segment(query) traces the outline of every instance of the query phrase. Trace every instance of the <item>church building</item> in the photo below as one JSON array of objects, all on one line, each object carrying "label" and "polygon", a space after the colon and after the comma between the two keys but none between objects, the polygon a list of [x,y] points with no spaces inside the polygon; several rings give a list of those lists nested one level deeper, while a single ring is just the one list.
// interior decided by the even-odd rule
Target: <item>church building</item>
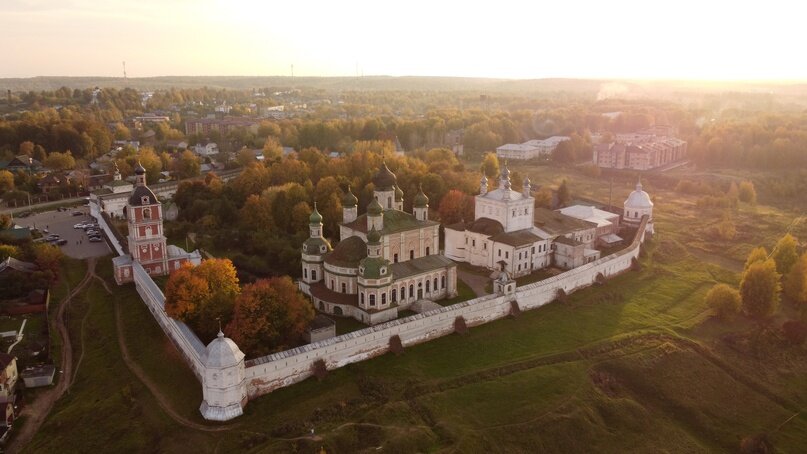
[{"label": "church building", "polygon": [[183,263],[188,262],[195,264],[201,263],[201,257],[198,251],[189,253],[174,245],[167,246],[163,230],[163,211],[161,202],[146,184],[145,169],[138,163],[135,168],[136,182],[134,188],[130,194],[125,210],[128,226],[128,246],[129,254],[118,256],[113,259],[114,272],[115,280],[119,285],[133,280],[132,271],[132,262],[139,262],[150,276],[168,275],[171,270],[178,269]]},{"label": "church building", "polygon": [[315,207],[309,222],[310,236],[302,246],[302,259],[303,277],[300,283],[301,290],[312,298],[318,311],[339,316],[348,316],[371,325],[397,318],[399,310],[405,310],[418,300],[438,300],[456,295],[456,264],[439,253],[439,223],[429,220],[428,199],[421,189],[414,198],[412,214],[403,211],[404,192],[398,187],[395,174],[383,163],[373,180],[374,196],[366,208],[366,214],[358,215],[358,200],[349,188],[343,199],[343,218],[340,224],[340,241],[334,249],[322,235],[322,217]]}]

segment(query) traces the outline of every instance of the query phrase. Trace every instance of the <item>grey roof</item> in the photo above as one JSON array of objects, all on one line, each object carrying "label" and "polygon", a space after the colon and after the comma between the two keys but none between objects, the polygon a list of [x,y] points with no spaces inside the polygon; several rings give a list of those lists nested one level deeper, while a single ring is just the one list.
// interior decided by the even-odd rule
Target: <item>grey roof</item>
[{"label": "grey roof", "polygon": [[367,257],[367,246],[360,236],[352,236],[341,241],[325,259],[325,263],[341,267],[356,268],[360,260]]},{"label": "grey roof", "polygon": [[227,337],[220,331],[216,339],[210,342],[206,349],[206,354],[204,362],[206,367],[222,368],[234,366],[244,359],[244,355],[233,341]]},{"label": "grey roof", "polygon": [[597,224],[565,215],[559,212],[536,207],[534,214],[534,222],[536,226],[551,234],[558,235],[563,235],[574,231],[593,228],[597,228]]},{"label": "grey roof", "polygon": [[542,238],[532,233],[531,229],[528,229],[511,232],[504,232],[496,235],[491,238],[494,242],[501,243],[516,247],[528,245],[542,240]]},{"label": "grey roof", "polygon": [[7,257],[5,261],[0,262],[0,273],[7,269],[11,269],[22,272],[30,273],[38,270],[39,268],[36,264],[22,261],[16,259],[12,257]]},{"label": "grey roof", "polygon": [[[144,185],[142,186],[137,186],[132,192],[129,198],[129,206],[147,205],[151,205],[158,204],[159,202],[156,196],[151,189]],[[143,197],[147,197],[146,203],[143,202]]]},{"label": "grey roof", "polygon": [[449,267],[456,266],[454,262],[442,255],[429,255],[427,256],[402,262],[394,263],[390,265],[393,277],[396,280]]}]

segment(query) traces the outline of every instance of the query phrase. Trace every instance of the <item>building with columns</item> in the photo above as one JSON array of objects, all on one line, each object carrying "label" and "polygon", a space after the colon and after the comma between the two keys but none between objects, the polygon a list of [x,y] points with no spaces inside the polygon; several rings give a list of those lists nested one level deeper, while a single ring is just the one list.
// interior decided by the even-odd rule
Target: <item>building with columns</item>
[{"label": "building with columns", "polygon": [[322,235],[322,217],[315,206],[309,220],[310,236],[303,244],[302,253],[303,278],[300,282],[300,289],[311,297],[317,310],[333,315],[351,317],[368,324],[374,324],[397,318],[399,310],[405,310],[418,300],[437,300],[456,295],[456,264],[439,253],[439,223],[429,220],[428,199],[421,188],[413,200],[412,214],[403,211],[404,192],[398,187],[395,174],[383,163],[373,180],[374,196],[366,208],[365,214],[358,215],[358,200],[349,188],[342,201],[343,211],[339,242],[334,248]]},{"label": "building with columns", "polygon": [[185,261],[197,264],[201,263],[201,257],[198,251],[189,253],[176,246],[168,246],[163,231],[163,213],[162,204],[148,187],[146,181],[145,169],[138,163],[135,169],[136,180],[134,188],[129,196],[125,210],[127,220],[128,234],[127,239],[129,254],[119,256],[113,259],[114,271],[116,282],[120,284],[132,281],[132,262],[139,262],[151,276],[167,275],[172,270],[178,269]]}]

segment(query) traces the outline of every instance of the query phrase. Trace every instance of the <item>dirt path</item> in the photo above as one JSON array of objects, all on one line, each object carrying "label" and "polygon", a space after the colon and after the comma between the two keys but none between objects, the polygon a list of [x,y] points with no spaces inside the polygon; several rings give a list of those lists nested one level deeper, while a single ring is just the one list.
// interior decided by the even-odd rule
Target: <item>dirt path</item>
[{"label": "dirt path", "polygon": [[8,447],[8,451],[12,453],[18,452],[29,443],[52,409],[55,403],[64,393],[68,392],[73,380],[73,353],[70,338],[65,320],[66,311],[71,300],[87,286],[93,275],[96,263],[95,258],[89,258],[87,262],[87,272],[78,285],[60,302],[54,324],[60,335],[62,341],[60,369],[62,373],[56,386],[43,392],[40,396],[22,410],[20,416],[26,416],[26,422],[13,437]]},{"label": "dirt path", "polygon": [[[150,392],[156,400],[161,409],[178,424],[191,429],[208,432],[218,432],[227,431],[233,429],[236,425],[207,426],[193,422],[180,415],[177,411],[172,408],[169,400],[145,373],[136,362],[132,360],[125,341],[123,329],[123,323],[119,308],[118,300],[114,300],[114,304],[117,336],[122,358],[127,367]],[[93,273],[92,277],[99,280],[110,295],[113,294],[106,281]]]}]

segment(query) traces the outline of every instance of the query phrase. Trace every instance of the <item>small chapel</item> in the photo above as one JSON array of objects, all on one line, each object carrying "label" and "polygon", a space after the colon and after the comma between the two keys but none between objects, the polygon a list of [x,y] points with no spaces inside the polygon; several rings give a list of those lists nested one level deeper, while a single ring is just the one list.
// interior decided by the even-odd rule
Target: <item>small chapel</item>
[{"label": "small chapel", "polygon": [[322,217],[315,206],[309,220],[310,235],[302,247],[302,277],[299,288],[311,297],[316,308],[321,312],[338,316],[350,317],[371,325],[398,318],[398,310],[404,310],[421,300],[433,301],[456,296],[456,264],[441,254],[439,247],[439,223],[429,219],[429,200],[421,188],[414,197],[412,213],[404,212],[404,192],[397,186],[397,178],[384,162],[372,180],[374,185],[373,196],[364,214],[358,215],[358,199],[349,188],[342,201],[343,209],[339,243],[334,248],[322,234]]},{"label": "small chapel", "polygon": [[129,253],[113,258],[114,276],[118,285],[133,281],[132,262],[139,262],[150,276],[168,275],[170,271],[180,268],[183,263],[188,262],[198,265],[201,261],[201,254],[197,251],[189,253],[179,247],[172,245],[167,245],[163,230],[163,212],[162,205],[155,194],[146,184],[146,171],[139,162],[134,169],[135,177],[135,184],[124,209],[125,216],[127,220],[128,234],[127,238]]}]

